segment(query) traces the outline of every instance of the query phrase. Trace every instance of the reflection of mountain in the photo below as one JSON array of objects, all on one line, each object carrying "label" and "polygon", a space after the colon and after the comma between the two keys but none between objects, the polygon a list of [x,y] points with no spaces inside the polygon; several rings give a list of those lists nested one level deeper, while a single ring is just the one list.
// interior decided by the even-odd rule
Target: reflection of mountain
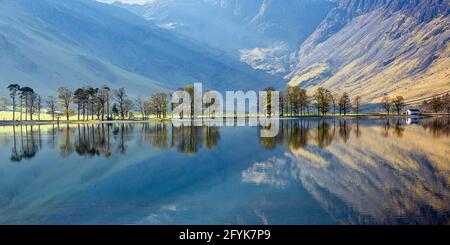
[{"label": "reflection of mountain", "polygon": [[175,131],[169,123],[77,125],[61,126],[44,125],[33,127],[34,148],[29,125],[27,130],[23,126],[23,138],[17,126],[15,141],[13,127],[0,127],[0,138],[8,140],[7,147],[0,148],[0,157],[7,160],[16,141],[16,152],[22,152],[21,140],[26,149],[38,149],[34,157],[20,163],[8,161],[0,162],[0,223],[81,224],[122,224],[139,223],[148,224],[316,224],[347,223],[448,223],[449,183],[448,147],[450,139],[447,135],[450,121],[446,118],[436,122],[426,120],[417,125],[405,125],[404,121],[391,120],[388,124],[383,120],[342,121],[286,120],[279,135],[268,151],[257,136],[256,128],[181,127]]},{"label": "reflection of mountain", "polygon": [[[427,141],[427,133],[416,125],[404,128],[401,135],[397,134],[399,125],[395,123],[390,123],[396,126],[388,128],[379,126],[365,127],[358,137],[343,137],[323,148],[321,135],[324,130],[331,130],[323,128],[317,131],[317,145],[309,145],[290,150],[286,155],[292,160],[289,166],[283,161],[276,160],[265,163],[257,163],[243,174],[243,180],[248,181],[252,178],[254,183],[266,183],[278,186],[285,181],[284,178],[293,178],[299,181],[319,202],[327,212],[339,222],[355,224],[364,223],[397,224],[409,224],[448,223],[450,219],[450,193],[449,185],[450,168],[448,156],[448,148],[450,140],[447,136],[432,138],[432,142]],[[358,130],[356,125],[350,125],[354,132]]]},{"label": "reflection of mountain", "polygon": [[[26,164],[0,162],[0,223],[49,224],[128,224],[132,223],[155,224],[261,224],[265,223],[280,224],[312,223],[330,223],[325,213],[313,202],[307,202],[312,199],[299,185],[290,187],[289,191],[253,186],[242,186],[240,179],[240,172],[248,167],[252,159],[266,157],[273,153],[243,154],[260,148],[253,128],[220,129],[220,143],[212,150],[201,150],[196,154],[187,155],[174,148],[162,149],[150,146],[146,143],[148,138],[141,138],[141,124],[135,124],[132,134],[125,133],[123,137],[127,143],[126,156],[114,153],[107,159],[101,156],[84,157],[74,154],[62,159],[58,153],[61,134],[66,133],[62,128],[56,131],[57,146],[50,150],[45,145],[52,146],[52,127],[45,127],[44,135],[44,150],[31,161]],[[111,137],[111,143],[121,139],[121,124],[111,126],[111,136],[115,133],[117,138]],[[92,138],[85,145],[93,144],[92,135],[97,135],[97,127],[87,133],[90,126],[86,125],[86,137],[82,136],[82,140]],[[73,143],[78,141],[78,128],[75,124],[69,132]],[[148,137],[165,138],[155,133],[155,125],[148,125]],[[215,132],[216,128],[210,127],[211,142],[217,141],[219,136]],[[9,153],[9,149],[0,149],[0,156]],[[251,142],[240,146],[235,150],[236,142]],[[170,140],[171,131],[170,123],[167,128]],[[0,132],[12,133],[0,127]],[[202,135],[207,135],[206,130],[201,128]],[[240,130],[237,135],[233,130]],[[116,143],[110,147],[115,149]]]}]

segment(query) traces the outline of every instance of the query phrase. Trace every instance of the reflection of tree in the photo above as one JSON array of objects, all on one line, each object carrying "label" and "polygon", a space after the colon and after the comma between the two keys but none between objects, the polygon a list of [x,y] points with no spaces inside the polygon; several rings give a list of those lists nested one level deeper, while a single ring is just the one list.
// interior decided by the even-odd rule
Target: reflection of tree
[{"label": "reflection of tree", "polygon": [[176,148],[181,152],[187,153],[189,154],[193,154],[198,152],[202,145],[201,134],[201,128],[193,126],[185,126],[183,125],[179,127],[172,127],[172,147]]},{"label": "reflection of tree", "polygon": [[110,125],[108,124],[99,124],[97,128],[97,133],[95,133],[96,139],[94,142],[94,145],[97,149],[96,153],[97,152],[98,152],[106,157],[107,157],[111,156],[110,141],[109,129]]},{"label": "reflection of tree", "polygon": [[360,120],[356,119],[356,136],[357,138],[361,137],[361,133],[359,121]]},{"label": "reflection of tree", "polygon": [[17,127],[13,126],[13,144],[11,152],[10,160],[15,162],[19,162],[24,159],[29,159],[34,158],[41,147],[40,128],[38,128],[38,140],[39,146],[36,142],[35,135],[36,134],[34,126],[22,125],[20,127],[20,151],[18,150],[17,143],[16,128]]},{"label": "reflection of tree", "polygon": [[443,136],[443,135],[448,136],[450,135],[450,116],[446,116],[448,117],[435,118],[431,120],[426,120],[422,123],[423,127],[429,129],[432,134],[436,137]]},{"label": "reflection of tree", "polygon": [[119,127],[115,127],[113,133],[116,139],[117,141],[118,139],[118,144],[116,148],[116,152],[120,154],[126,154],[127,149],[126,142],[132,139],[132,133],[134,126],[130,124],[121,124],[119,130]]},{"label": "reflection of tree", "polygon": [[52,124],[51,137],[51,142],[50,140],[51,148],[54,149],[56,145],[56,129],[54,124]]},{"label": "reflection of tree", "polygon": [[320,148],[324,148],[332,143],[334,136],[334,131],[332,132],[330,132],[330,127],[328,123],[325,121],[323,120],[318,123],[317,132],[317,143],[319,147]]},{"label": "reflection of tree", "polygon": [[38,148],[41,149],[42,149],[42,139],[41,130],[41,126],[42,125],[38,124],[38,141],[39,143]]},{"label": "reflection of tree", "polygon": [[157,123],[154,127],[150,127],[148,134],[150,137],[149,139],[152,146],[153,146],[160,149],[164,149],[168,147],[169,146],[168,131],[167,124],[163,123]]},{"label": "reflection of tree", "polygon": [[77,125],[78,131],[78,136],[75,143],[76,151],[79,155],[86,156],[94,156],[103,155],[107,157],[111,156],[110,143],[109,125],[107,125],[105,130],[105,124],[101,124],[99,125]]},{"label": "reflection of tree", "polygon": [[111,124],[107,124],[106,127],[106,133],[105,130],[105,126],[106,125],[102,124],[102,130],[104,133],[106,140],[104,147],[104,152],[106,157],[110,157],[112,154],[110,146],[110,129],[112,125]]},{"label": "reflection of tree", "polygon": [[11,153],[10,160],[16,162],[21,161],[21,156],[18,152],[17,150],[16,133],[15,125],[13,125],[13,147]]},{"label": "reflection of tree", "polygon": [[351,128],[349,124],[348,124],[346,120],[340,120],[339,123],[339,134],[341,138],[344,142],[347,142],[350,137],[351,132]]},{"label": "reflection of tree", "polygon": [[405,130],[405,126],[402,123],[400,119],[386,119],[385,123],[384,124],[383,136],[385,137],[389,137],[390,135],[390,131],[392,131],[394,136],[401,138],[403,135]]},{"label": "reflection of tree", "polygon": [[308,142],[309,122],[310,121],[289,121],[289,123],[287,123],[287,127],[283,127],[283,130],[285,130],[285,135],[287,138],[288,145],[289,149],[298,149],[306,146]]},{"label": "reflection of tree", "polygon": [[73,152],[74,151],[72,143],[70,139],[71,131],[71,130],[68,123],[67,125],[64,129],[63,127],[63,132],[61,138],[59,150],[60,156],[64,158],[67,157],[69,157]]},{"label": "reflection of tree", "polygon": [[138,142],[139,146],[142,146],[144,142],[150,142],[150,136],[151,138],[149,131],[151,127],[150,127],[149,123],[141,123],[143,124],[139,124],[140,128],[140,132]]},{"label": "reflection of tree", "polygon": [[[76,153],[77,151],[78,155],[85,156],[96,156],[100,154],[99,146],[100,145],[96,143],[100,141],[100,139],[96,140],[98,136],[97,132],[100,130],[96,129],[94,125],[79,125],[77,126],[78,132],[78,137],[75,143]],[[102,139],[101,141],[103,142],[106,140]]]},{"label": "reflection of tree", "polygon": [[[267,149],[274,149],[277,145],[281,145],[286,142],[289,149],[294,150],[304,147],[308,144],[309,133],[312,128],[310,126],[310,120],[286,120],[284,121],[280,121],[280,130],[279,134],[275,137],[264,138],[260,137],[260,142],[263,147]],[[331,128],[329,123],[324,120],[320,120],[315,128],[317,135],[317,143],[320,148],[324,148],[332,143],[335,135],[335,127]],[[349,133],[350,130],[348,125],[346,125],[346,129]],[[349,136],[347,132],[346,137],[347,139]]]},{"label": "reflection of tree", "polygon": [[404,136],[403,135],[405,129],[403,125],[401,124],[400,119],[397,119],[395,124],[394,131],[396,136],[400,138]]},{"label": "reflection of tree", "polygon": [[277,144],[277,137],[259,137],[261,145],[266,149],[267,149],[271,150],[276,148]]},{"label": "reflection of tree", "polygon": [[[134,139],[133,129],[135,125],[129,124],[122,124],[114,126],[111,124],[81,124],[72,126],[68,124],[60,128],[53,124],[47,132],[49,136],[46,144],[53,149],[57,146],[57,150],[62,158],[68,157],[74,152],[81,156],[93,157],[98,156],[111,157],[113,147],[118,154],[127,154],[127,142]],[[220,131],[218,127],[213,126],[193,127],[195,126],[169,127],[169,123],[158,122],[154,125],[146,123],[141,125],[140,135],[137,139],[141,142],[149,142],[153,147],[163,149],[170,147],[176,148],[181,152],[191,154],[195,154],[203,147],[210,150],[217,146],[220,140]],[[10,160],[16,162],[25,159],[33,158],[43,146],[43,139],[47,138],[42,136],[41,126],[20,125],[20,134],[17,126],[12,126],[12,142]]]},{"label": "reflection of tree", "polygon": [[[122,124],[114,126],[110,124],[83,124],[72,128],[68,126],[60,128],[52,125],[50,132],[51,136],[48,142],[49,146],[55,147],[55,142],[59,142],[59,152],[62,157],[69,157],[74,151],[83,156],[105,156],[109,158],[112,154],[111,147],[113,146],[118,154],[126,154],[126,142],[133,139],[133,124]],[[360,122],[351,123],[346,120],[323,120],[319,121],[307,120],[281,120],[280,125],[280,133],[275,137],[264,138],[257,135],[261,145],[267,149],[272,149],[285,144],[290,151],[302,148],[308,145],[308,137],[312,137],[317,141],[317,145],[321,150],[330,146],[337,133],[343,141],[347,142],[351,136],[351,131],[356,130],[355,137],[362,137]],[[164,149],[168,147],[173,147],[184,153],[195,154],[203,147],[207,149],[213,149],[220,142],[220,131],[218,127],[210,126],[195,127],[190,125],[184,125],[180,127],[169,127],[170,123],[158,122],[154,124],[147,123],[140,125],[140,135],[138,139],[140,143],[147,142],[156,148]],[[20,134],[18,134],[17,126],[12,127],[12,145],[10,161],[18,161],[34,157],[42,147],[41,126],[20,125]],[[450,117],[443,118],[423,119],[420,124],[436,136],[449,134],[450,124]],[[385,121],[382,135],[389,136],[390,132],[397,137],[402,137],[406,128],[399,119],[390,119]]]},{"label": "reflection of tree", "polygon": [[126,153],[125,138],[125,130],[126,126],[123,124],[122,124],[119,131],[120,135],[119,143],[116,151],[121,154],[125,154]]},{"label": "reflection of tree", "polygon": [[36,153],[38,150],[38,146],[37,146],[35,141],[34,134],[33,125],[30,126],[30,131],[28,131],[28,126],[25,126],[26,138],[25,148],[23,150],[23,158],[26,159],[30,159],[34,157],[35,157]]},{"label": "reflection of tree", "polygon": [[385,137],[389,137],[390,121],[391,120],[387,119],[384,124],[384,128],[383,135]]},{"label": "reflection of tree", "polygon": [[76,152],[80,155],[86,155],[89,150],[89,128],[86,137],[86,127],[84,124],[82,130],[80,125],[77,125],[78,134],[78,138],[76,142],[75,141],[76,148]]},{"label": "reflection of tree", "polygon": [[303,120],[299,121],[295,120],[285,120],[280,122],[279,132],[277,136],[273,137],[266,137],[264,138],[258,135],[261,144],[264,148],[269,149],[275,149],[278,145],[282,145],[287,142],[287,146],[291,149],[297,149],[306,146],[308,141],[309,122],[308,120],[304,121]]},{"label": "reflection of tree", "polygon": [[280,121],[279,124],[279,130],[278,134],[274,137],[262,137],[261,134],[261,130],[265,129],[269,131],[271,126],[265,127],[259,127],[258,132],[258,137],[261,145],[266,149],[271,150],[276,148],[278,144],[279,145],[282,145],[284,141],[284,127],[287,126],[285,121]]},{"label": "reflection of tree", "polygon": [[205,147],[208,149],[212,149],[219,144],[220,136],[219,128],[217,127],[205,126],[204,143]]}]

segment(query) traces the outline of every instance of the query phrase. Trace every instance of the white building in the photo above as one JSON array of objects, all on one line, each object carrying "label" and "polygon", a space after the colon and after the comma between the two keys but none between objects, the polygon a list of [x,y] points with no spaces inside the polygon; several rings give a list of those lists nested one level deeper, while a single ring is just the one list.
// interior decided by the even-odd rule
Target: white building
[{"label": "white building", "polygon": [[406,112],[407,115],[420,115],[421,113],[419,109],[408,109]]}]

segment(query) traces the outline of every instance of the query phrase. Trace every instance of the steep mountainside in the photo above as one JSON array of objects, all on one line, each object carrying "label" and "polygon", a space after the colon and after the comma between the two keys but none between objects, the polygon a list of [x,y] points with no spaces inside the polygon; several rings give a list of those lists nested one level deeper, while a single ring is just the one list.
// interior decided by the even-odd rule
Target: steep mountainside
[{"label": "steep mountainside", "polygon": [[175,88],[197,81],[204,82],[207,87],[221,90],[230,89],[259,89],[270,86],[281,88],[286,84],[281,75],[288,79],[291,86],[301,86],[312,90],[319,86],[327,87],[338,93],[345,91],[361,95],[366,102],[376,102],[385,95],[402,95],[408,98],[421,98],[448,91],[450,87],[450,35],[449,24],[450,0],[259,0],[153,0],[143,5],[115,4],[115,6],[91,0],[0,0],[0,86],[15,82],[33,86],[48,94],[60,85],[81,86],[87,85],[100,86],[107,82],[114,86],[126,85],[133,94],[149,94],[143,90],[159,90]]},{"label": "steep mountainside", "polygon": [[222,89],[262,88],[282,80],[254,70],[250,66],[230,58],[222,52],[174,35],[166,30],[150,25],[144,20],[121,8],[89,0],[41,0],[37,1],[19,0],[0,0],[0,87],[12,82],[33,86],[43,93],[50,94],[60,85],[81,86],[87,85],[98,86],[108,82],[113,86],[126,86],[133,94],[150,94],[151,90],[157,90],[175,88],[197,81],[204,82],[209,88]]},{"label": "steep mountainside", "polygon": [[54,93],[57,87],[64,85],[77,86],[89,85],[94,86],[101,86],[107,82],[112,86],[119,86],[123,84],[135,91],[148,89],[153,90],[161,90],[166,86],[138,74],[135,74],[96,56],[90,51],[85,49],[50,25],[36,16],[33,9],[25,8],[25,4],[37,3],[41,1],[20,1],[0,0],[0,94],[6,95],[6,86],[10,83],[19,83],[25,86],[31,86],[37,89],[39,93],[49,95]]},{"label": "steep mountainside", "polygon": [[291,86],[299,85],[311,89],[321,86],[326,87],[338,92],[347,91],[354,95],[359,94],[367,101],[377,101],[385,95],[402,95],[408,98],[416,98],[427,97],[433,94],[448,91],[450,87],[450,22],[449,18],[450,4],[449,0],[370,0],[366,1],[354,0],[341,0],[337,8],[333,9],[310,37],[302,45],[296,56],[296,65],[289,77]]},{"label": "steep mountainside", "polygon": [[268,71],[272,73],[286,74],[289,63],[289,54],[298,48],[299,44],[306,40],[335,5],[327,0],[208,0],[154,0],[142,5],[116,2],[115,5],[125,8],[159,26],[179,35],[189,38],[224,51],[249,64],[254,68]]}]

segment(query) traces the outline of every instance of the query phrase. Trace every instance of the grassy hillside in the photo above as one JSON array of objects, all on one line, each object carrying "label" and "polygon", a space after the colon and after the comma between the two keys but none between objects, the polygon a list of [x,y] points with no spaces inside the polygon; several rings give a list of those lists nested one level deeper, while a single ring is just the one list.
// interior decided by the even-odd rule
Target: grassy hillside
[{"label": "grassy hillside", "polygon": [[[331,26],[336,16],[331,15],[302,47],[298,55],[299,62],[291,77],[290,86],[298,85],[308,87],[311,91],[319,86],[326,87],[338,92],[346,92],[362,95],[364,100],[377,102],[386,95],[394,96],[401,95],[408,99],[429,97],[430,95],[442,93],[450,89],[450,28],[450,21],[448,17],[448,6],[437,4],[433,6],[434,1],[424,1],[417,6],[409,2],[394,9],[389,8],[384,5],[378,5],[366,12],[355,17],[348,17],[350,21],[342,23],[342,28],[328,29],[324,27]],[[420,4],[431,4],[426,6]]]},{"label": "grassy hillside", "polygon": [[[38,1],[16,0],[0,0],[1,5],[0,12],[0,87],[4,88],[11,82],[34,87],[42,94],[53,94],[57,87],[64,85],[74,88],[80,86],[100,86],[106,82],[112,87],[125,86],[132,95],[147,95],[159,90],[174,89],[199,80],[209,87],[218,89],[262,87],[267,84],[280,82],[282,79],[255,71],[248,65],[230,58],[218,51],[198,44],[189,40],[177,37],[160,28],[150,25],[142,19],[121,8],[89,0],[42,0]],[[0,90],[1,94],[5,95],[6,91]]]},{"label": "grassy hillside", "polygon": [[88,85],[93,86],[100,86],[106,83],[115,86],[127,85],[132,91],[147,90],[161,90],[165,88],[162,84],[138,74],[132,73],[96,56],[59,32],[47,23],[33,16],[14,1],[3,1],[0,11],[0,80],[1,94],[5,94],[7,85],[13,82],[37,88],[42,94],[53,94],[58,86],[66,85],[71,87]]}]

